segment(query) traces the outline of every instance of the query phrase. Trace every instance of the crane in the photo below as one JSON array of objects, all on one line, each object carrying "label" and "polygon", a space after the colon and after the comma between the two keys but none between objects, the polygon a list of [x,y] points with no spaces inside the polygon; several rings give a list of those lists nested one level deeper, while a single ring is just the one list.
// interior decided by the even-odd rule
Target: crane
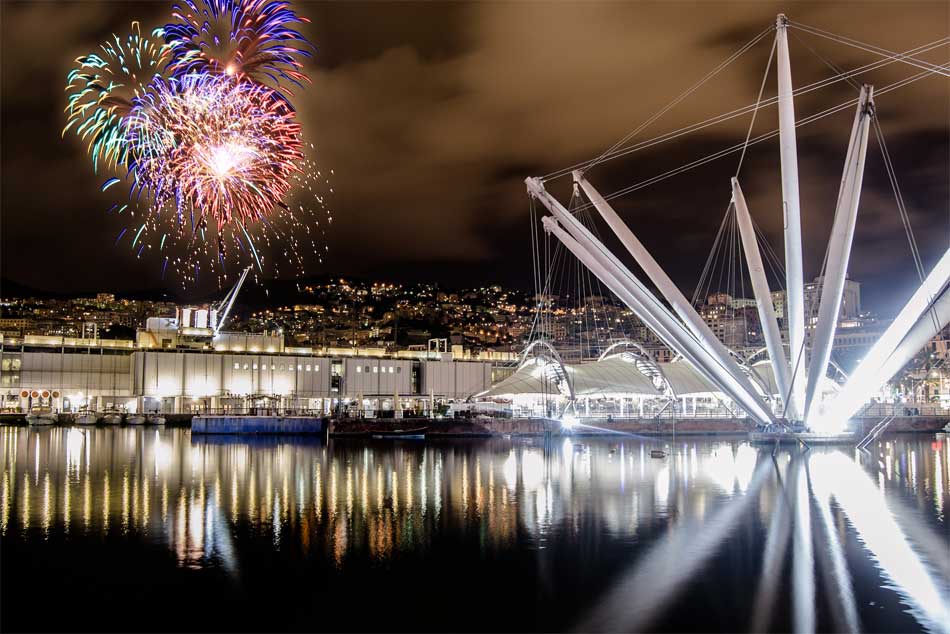
[{"label": "crane", "polygon": [[242,272],[236,283],[218,305],[213,308],[215,312],[221,312],[221,316],[216,321],[213,326],[213,336],[216,337],[221,329],[226,323],[236,298],[246,278],[252,267],[248,266]]}]

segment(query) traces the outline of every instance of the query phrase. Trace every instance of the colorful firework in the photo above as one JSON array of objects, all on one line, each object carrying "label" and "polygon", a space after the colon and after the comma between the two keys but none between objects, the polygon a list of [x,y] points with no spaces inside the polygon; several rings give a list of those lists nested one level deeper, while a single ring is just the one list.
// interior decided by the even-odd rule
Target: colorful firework
[{"label": "colorful firework", "polygon": [[288,84],[299,86],[308,78],[301,72],[308,42],[293,26],[309,21],[296,15],[285,0],[178,0],[171,24],[154,31],[152,40],[142,38],[136,22],[127,40],[116,38],[101,47],[103,53],[77,58],[78,67],[68,74],[65,135],[70,129],[88,142],[96,170],[104,162],[113,172],[100,189],[104,192],[131,178],[131,199],[113,205],[110,211],[132,220],[117,236],[116,244],[130,241],[137,258],[154,249],[163,257],[162,272],[175,271],[184,285],[197,281],[201,269],[216,272],[220,281],[232,263],[253,264],[263,273],[266,258],[275,274],[288,265],[302,273],[314,259],[321,261],[327,248],[322,242],[332,218],[326,203],[330,183],[304,150],[300,126],[289,100]]},{"label": "colorful firework", "polygon": [[[149,255],[162,258],[162,276],[173,275],[184,288],[198,281],[199,275],[209,273],[223,283],[229,270],[236,271],[249,264],[255,266],[255,278],[265,267],[277,277],[287,272],[303,275],[314,265],[322,263],[327,252],[326,233],[333,220],[330,203],[333,193],[331,181],[333,170],[326,172],[320,169],[314,159],[316,152],[313,144],[307,144],[305,155],[299,164],[302,169],[291,176],[292,190],[286,195],[287,205],[274,207],[264,222],[249,224],[231,222],[215,233],[211,227],[192,231],[176,222],[169,222],[172,215],[155,213],[145,202],[116,203],[109,212],[130,219],[127,225],[116,237],[116,244],[126,243],[139,258]],[[223,244],[227,246],[228,258],[222,257]]]},{"label": "colorful firework", "polygon": [[134,193],[147,195],[157,214],[170,205],[180,225],[189,220],[193,231],[205,228],[212,219],[219,231],[232,220],[242,225],[265,220],[272,209],[284,206],[284,197],[291,187],[290,176],[301,169],[297,164],[303,157],[299,123],[290,107],[270,89],[224,76],[195,74],[156,83],[155,87],[137,103],[128,121],[128,137],[133,157]]},{"label": "colorful firework", "polygon": [[174,51],[170,69],[176,76],[197,72],[244,77],[290,94],[282,82],[288,82],[299,87],[309,79],[301,72],[302,64],[299,57],[309,57],[309,42],[292,26],[310,21],[297,15],[285,0],[186,0],[173,6],[173,17],[176,21],[168,24],[160,31]]},{"label": "colorful firework", "polygon": [[124,41],[113,34],[113,41],[101,45],[102,53],[76,58],[77,67],[67,74],[67,124],[62,132],[63,136],[72,128],[81,139],[88,140],[88,148],[96,170],[102,160],[110,169],[128,162],[128,147],[126,135],[126,122],[135,100],[146,92],[153,80],[160,75],[170,58],[171,45],[141,37],[139,23],[133,21],[131,33]]}]

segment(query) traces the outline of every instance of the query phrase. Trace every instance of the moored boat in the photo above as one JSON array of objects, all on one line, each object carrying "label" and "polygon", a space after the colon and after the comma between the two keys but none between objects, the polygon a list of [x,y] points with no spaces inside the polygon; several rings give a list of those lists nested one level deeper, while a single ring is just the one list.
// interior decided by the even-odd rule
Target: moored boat
[{"label": "moored boat", "polygon": [[33,407],[25,417],[29,425],[34,426],[39,426],[52,425],[56,423],[58,419],[58,415],[49,407]]},{"label": "moored boat", "polygon": [[122,421],[122,414],[119,412],[105,412],[102,418],[102,422],[107,425],[119,425]]},{"label": "moored boat", "polygon": [[141,414],[131,414],[126,417],[126,424],[131,425],[140,425],[145,424],[146,420],[145,416]]},{"label": "moored boat", "polygon": [[375,439],[424,439],[428,426],[409,429],[400,429],[375,431],[370,435]]},{"label": "moored boat", "polygon": [[158,414],[151,414],[146,417],[146,423],[153,425],[165,425],[166,419],[162,415]]},{"label": "moored boat", "polygon": [[74,420],[75,424],[84,426],[91,425],[95,425],[98,420],[98,416],[95,412],[85,411],[77,414]]}]

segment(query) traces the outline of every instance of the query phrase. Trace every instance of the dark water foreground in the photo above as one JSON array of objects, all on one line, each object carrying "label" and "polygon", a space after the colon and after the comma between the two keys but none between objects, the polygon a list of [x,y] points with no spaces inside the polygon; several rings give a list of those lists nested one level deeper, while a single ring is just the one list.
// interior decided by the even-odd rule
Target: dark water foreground
[{"label": "dark water foreground", "polygon": [[[835,631],[950,631],[950,551],[947,515],[950,497],[950,441],[942,435],[885,437],[867,456],[841,448],[772,454],[739,440],[641,441],[637,439],[532,440],[390,441],[330,441],[302,438],[193,438],[182,429],[0,427],[0,628],[4,631],[386,630]],[[666,446],[667,459],[650,459],[650,450]]]}]

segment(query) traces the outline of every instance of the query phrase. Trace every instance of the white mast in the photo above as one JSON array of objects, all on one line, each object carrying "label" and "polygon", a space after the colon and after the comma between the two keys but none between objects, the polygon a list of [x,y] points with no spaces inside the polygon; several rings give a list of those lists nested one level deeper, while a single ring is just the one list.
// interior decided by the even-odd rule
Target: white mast
[{"label": "white mast", "polygon": [[679,353],[709,382],[742,406],[752,418],[764,423],[771,422],[766,409],[761,404],[753,405],[740,388],[731,382],[731,376],[723,374],[705,348],[668,314],[656,310],[656,300],[639,284],[630,285],[622,280],[623,273],[605,265],[602,256],[597,250],[591,251],[562,228],[553,217],[543,217],[542,222],[546,231],[553,234],[572,253],[608,288],[613,292],[671,349]]},{"label": "white mast", "polygon": [[790,351],[790,359],[792,386],[786,409],[786,418],[801,419],[805,385],[804,348],[804,287],[798,169],[793,94],[787,35],[787,19],[783,13],[777,16],[777,53],[778,99],[784,226],[786,275],[786,306]]},{"label": "white mast", "polygon": [[745,256],[756,301],[757,310],[777,387],[783,399],[789,394],[790,380],[788,363],[784,350],[779,327],[764,267],[747,204],[737,178],[732,178],[732,195]]},{"label": "white mast", "polygon": [[862,184],[870,121],[873,114],[873,88],[865,84],[861,89],[842,176],[835,216],[830,238],[826,269],[824,274],[817,321],[812,341],[805,399],[805,420],[808,421],[816,410],[817,404],[816,394],[820,379],[825,376],[830,358],[840,310],[855,228]]},{"label": "white mast", "polygon": [[573,171],[573,178],[581,187],[594,206],[646,274],[694,336],[707,347],[718,363],[738,381],[748,393],[756,394],[751,383],[726,348],[662,268],[610,205],[584,176],[580,171]]},{"label": "white mast", "polygon": [[[537,179],[529,178],[526,182],[530,194],[539,200],[565,227],[570,235],[552,221],[544,221],[545,229],[554,234],[575,255],[671,348],[680,353],[703,375],[737,403],[755,420],[766,423],[775,421],[753,388],[746,388],[749,379],[742,374],[743,381],[732,374],[719,357],[680,323],[656,297],[600,242],[549,193]],[[733,359],[728,359],[741,375],[740,370]]]},{"label": "white mast", "polygon": [[[948,249],[891,324],[874,344],[858,365],[827,411],[819,415],[817,426],[841,426],[888,380],[936,333],[933,317],[930,310],[935,298],[944,293],[935,306],[937,330],[945,326],[950,319],[950,307],[946,306],[948,294],[944,290],[950,280],[950,249]],[[926,328],[926,337],[920,333]]]}]

